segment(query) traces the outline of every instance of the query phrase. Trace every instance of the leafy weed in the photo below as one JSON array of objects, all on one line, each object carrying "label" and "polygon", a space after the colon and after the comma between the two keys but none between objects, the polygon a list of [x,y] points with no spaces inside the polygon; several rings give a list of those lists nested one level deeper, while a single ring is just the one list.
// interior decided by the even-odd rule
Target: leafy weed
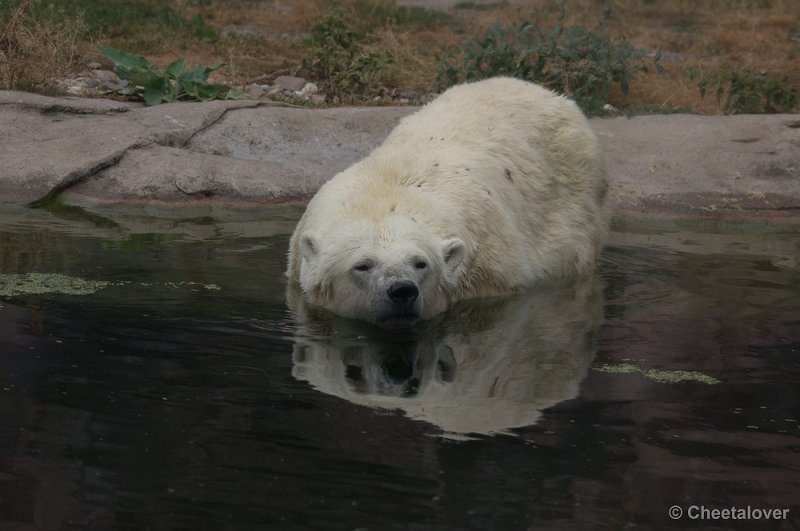
[{"label": "leafy weed", "polygon": [[727,75],[715,72],[709,72],[695,67],[686,70],[687,76],[697,84],[701,97],[705,97],[709,90],[713,92],[723,112],[727,114],[748,114],[790,112],[794,112],[800,108],[800,93],[791,86],[787,76],[778,77],[767,74],[733,70]]},{"label": "leafy weed", "polygon": [[[608,34],[607,23],[611,15],[608,9],[599,24],[592,30],[579,26],[565,26],[563,9],[553,30],[545,31],[536,23],[526,22],[516,28],[496,24],[488,27],[482,39],[466,41],[463,51],[452,51],[441,60],[436,85],[440,90],[462,81],[468,81],[503,75],[534,81],[573,98],[587,113],[594,113],[603,106],[613,85],[618,84],[623,93],[627,94],[630,83],[637,72],[647,72],[650,65],[645,61],[647,54],[633,46],[624,36],[613,37]],[[651,64],[661,73],[660,54],[656,54]]]},{"label": "leafy weed", "polygon": [[343,100],[350,100],[357,96],[364,96],[380,87],[387,76],[387,66],[393,63],[393,56],[388,52],[370,51],[365,44],[365,36],[356,32],[344,21],[341,11],[334,9],[326,18],[316,21],[311,27],[311,34],[309,42],[310,51],[302,63],[302,67],[320,82],[322,91],[329,96]]},{"label": "leafy weed", "polygon": [[114,71],[122,79],[128,80],[131,84],[121,93],[142,98],[146,105],[150,106],[168,102],[189,100],[202,101],[225,99],[242,99],[246,97],[243,93],[224,84],[212,84],[207,82],[210,73],[222,67],[224,63],[219,62],[209,66],[201,65],[188,69],[186,59],[180,58],[172,62],[162,71],[158,69],[144,57],[115,49],[97,46],[98,50],[114,63]]}]

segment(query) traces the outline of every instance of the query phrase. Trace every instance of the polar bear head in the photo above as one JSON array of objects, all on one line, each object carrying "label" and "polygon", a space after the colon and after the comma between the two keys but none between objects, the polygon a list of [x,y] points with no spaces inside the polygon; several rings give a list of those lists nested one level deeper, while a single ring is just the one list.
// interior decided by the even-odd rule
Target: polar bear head
[{"label": "polar bear head", "polygon": [[323,230],[303,232],[299,238],[299,250],[302,258],[299,281],[310,303],[325,307],[342,316],[366,320],[383,327],[397,327],[410,326],[420,319],[428,319],[447,308],[448,294],[457,284],[457,271],[465,256],[465,244],[460,238],[440,238],[425,224],[404,216],[392,216],[378,220],[360,218],[334,223]]}]

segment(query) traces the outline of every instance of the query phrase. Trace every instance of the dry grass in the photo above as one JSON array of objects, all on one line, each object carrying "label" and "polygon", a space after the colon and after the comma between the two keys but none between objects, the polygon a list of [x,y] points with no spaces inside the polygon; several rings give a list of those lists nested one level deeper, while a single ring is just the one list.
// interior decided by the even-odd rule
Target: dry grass
[{"label": "dry grass", "polygon": [[735,70],[765,73],[779,77],[787,75],[794,90],[800,90],[800,2],[793,0],[619,0],[609,1],[587,0],[547,0],[537,3],[536,9],[510,5],[500,10],[475,14],[479,31],[496,21],[512,25],[523,20],[541,20],[545,27],[557,19],[556,13],[558,4],[564,4],[565,25],[595,26],[607,8],[613,6],[609,29],[614,33],[623,34],[638,48],[665,53],[662,63],[667,72],[661,76],[654,70],[646,74],[638,74],[627,96],[618,91],[612,93],[610,102],[618,108],[656,106],[692,109],[702,114],[716,114],[723,111],[713,95],[701,97],[697,86],[687,75],[687,69],[693,67],[715,74],[725,75]]},{"label": "dry grass", "polygon": [[[391,52],[395,59],[390,78],[397,89],[430,90],[438,69],[438,56],[469,39],[479,38],[491,23],[518,25],[524,21],[539,21],[542,26],[556,23],[559,3],[563,5],[566,25],[596,26],[608,5],[614,8],[609,30],[624,35],[640,49],[664,52],[665,76],[654,71],[636,76],[627,95],[613,91],[610,102],[618,107],[660,106],[691,109],[710,114],[722,112],[713,95],[701,98],[696,83],[687,76],[688,68],[725,76],[734,69],[787,77],[791,86],[800,91],[800,0],[545,0],[503,5],[490,9],[454,9],[448,17],[417,11],[402,11],[389,0],[339,0],[345,19],[356,29],[365,33],[368,48]],[[308,51],[305,39],[312,23],[330,13],[332,0],[235,0],[219,1],[173,0],[169,5],[188,21],[198,13],[219,35],[217,42],[204,42],[188,28],[178,29],[149,25],[138,35],[116,35],[111,28],[92,35],[100,43],[144,55],[161,67],[177,57],[186,57],[192,64],[225,61],[230,65],[217,75],[232,83],[245,83],[296,71]],[[74,65],[80,20],[52,28],[22,15],[14,21],[0,20],[4,37],[0,44],[0,83],[4,86],[32,86],[51,76],[57,76]],[[85,61],[100,59],[95,52],[85,47],[82,56]]]},{"label": "dry grass", "polygon": [[39,0],[23,0],[4,23],[0,25],[0,87],[25,90],[45,86],[49,80],[67,73],[77,65],[80,40],[84,27],[81,19],[69,19],[56,26],[45,24],[32,15],[32,10]]}]

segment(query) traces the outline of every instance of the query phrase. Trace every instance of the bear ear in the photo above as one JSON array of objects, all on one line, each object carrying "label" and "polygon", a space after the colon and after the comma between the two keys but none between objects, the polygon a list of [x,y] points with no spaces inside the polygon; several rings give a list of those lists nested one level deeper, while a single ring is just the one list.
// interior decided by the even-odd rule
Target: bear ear
[{"label": "bear ear", "polygon": [[451,238],[443,241],[442,246],[444,260],[447,271],[452,274],[465,258],[466,249],[463,241],[458,238]]},{"label": "bear ear", "polygon": [[306,231],[301,236],[299,243],[300,254],[306,261],[311,262],[315,260],[317,256],[319,248],[317,235],[310,231]]}]

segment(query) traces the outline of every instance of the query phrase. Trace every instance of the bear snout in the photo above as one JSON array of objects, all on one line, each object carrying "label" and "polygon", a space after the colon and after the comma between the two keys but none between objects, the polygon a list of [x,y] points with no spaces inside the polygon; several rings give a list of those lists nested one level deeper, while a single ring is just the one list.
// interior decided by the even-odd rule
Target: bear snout
[{"label": "bear snout", "polygon": [[374,302],[371,308],[372,321],[380,326],[387,328],[396,328],[412,326],[419,318],[422,310],[423,296],[415,282],[410,280],[393,280],[386,291],[386,298],[382,297]]},{"label": "bear snout", "polygon": [[417,286],[413,281],[407,280],[403,280],[399,281],[393,282],[387,290],[387,294],[390,300],[398,304],[405,305],[413,303],[417,298],[419,294],[419,290]]}]

